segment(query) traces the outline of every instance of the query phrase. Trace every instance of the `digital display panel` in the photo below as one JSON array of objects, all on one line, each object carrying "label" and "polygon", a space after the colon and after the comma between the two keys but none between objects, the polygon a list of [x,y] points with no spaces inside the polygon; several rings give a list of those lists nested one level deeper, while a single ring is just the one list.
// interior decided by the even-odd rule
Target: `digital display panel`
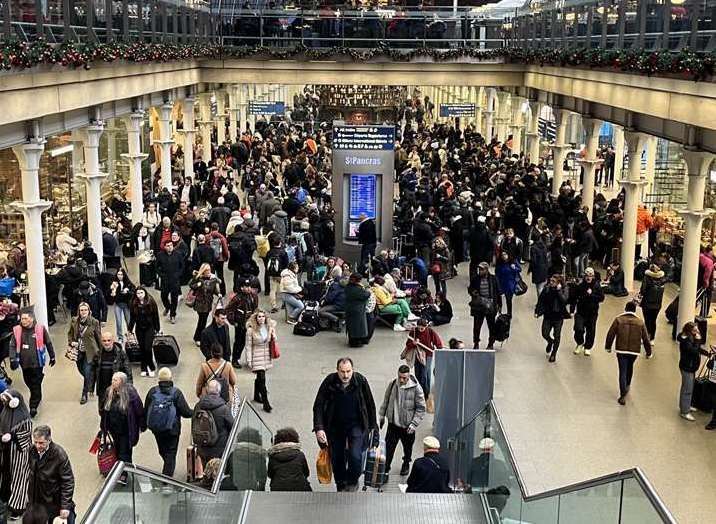
[{"label": "digital display panel", "polygon": [[349,178],[349,219],[357,220],[362,212],[369,218],[376,219],[377,193],[377,176],[374,174],[351,174]]}]

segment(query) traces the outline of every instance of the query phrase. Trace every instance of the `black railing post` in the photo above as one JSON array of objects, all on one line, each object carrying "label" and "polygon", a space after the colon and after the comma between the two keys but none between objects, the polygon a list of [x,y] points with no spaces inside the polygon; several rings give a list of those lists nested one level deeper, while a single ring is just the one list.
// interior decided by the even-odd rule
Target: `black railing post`
[{"label": "black railing post", "polygon": [[3,24],[3,35],[6,37],[10,37],[12,34],[12,18],[11,11],[10,0],[5,0],[3,4],[2,10]]},{"label": "black railing post", "polygon": [[623,49],[624,45],[624,40],[626,24],[626,0],[619,0],[617,12],[618,20],[618,34],[616,48],[619,49]]},{"label": "black railing post", "polygon": [[605,48],[607,47],[608,18],[608,0],[600,0],[602,4],[602,11],[601,32],[600,47]]},{"label": "black railing post", "polygon": [[150,21],[151,40],[152,44],[157,42],[157,5],[156,0],[149,0],[149,7],[150,7],[149,11]]},{"label": "black railing post", "polygon": [[660,48],[667,50],[670,48],[670,30],[671,8],[671,0],[664,0],[663,11],[663,29],[662,31],[663,35],[663,39]]},{"label": "black railing post", "polygon": [[123,39],[125,42],[129,41],[129,11],[128,0],[122,0],[122,29]]},{"label": "black railing post", "polygon": [[[64,29],[63,34],[63,40],[67,41],[72,39],[71,35],[72,31],[71,26],[71,15],[70,0],[62,0],[63,18],[63,25]],[[10,16],[10,12],[9,1],[5,0],[5,4],[7,5],[7,18],[8,28],[9,30]],[[5,33],[9,36],[10,32]]]},{"label": "black railing post", "polygon": [[105,40],[106,42],[110,42],[114,39],[113,28],[113,4],[112,0],[105,0],[105,29],[106,33]]},{"label": "black railing post", "polygon": [[590,4],[587,8],[587,25],[585,37],[585,46],[587,49],[591,49],[592,45],[591,46],[593,32],[594,14],[594,6]]}]

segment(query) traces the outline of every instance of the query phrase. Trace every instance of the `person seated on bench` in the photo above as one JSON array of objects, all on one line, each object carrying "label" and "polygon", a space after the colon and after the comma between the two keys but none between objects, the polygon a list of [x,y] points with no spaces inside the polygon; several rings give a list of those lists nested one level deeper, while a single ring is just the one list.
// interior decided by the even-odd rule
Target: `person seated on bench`
[{"label": "person seated on bench", "polygon": [[428,288],[420,286],[416,289],[411,296],[410,301],[410,309],[415,312],[416,315],[426,318],[433,310],[434,300],[432,295]]},{"label": "person seated on bench", "polygon": [[373,280],[371,289],[376,298],[377,305],[380,315],[395,315],[397,316],[392,329],[399,332],[407,330],[403,324],[410,320],[415,320],[419,317],[413,315],[407,302],[404,298],[397,298],[390,294],[383,286],[385,282],[384,277],[376,276]]},{"label": "person seated on bench", "polygon": [[322,280],[327,281],[332,281],[336,277],[342,277],[342,268],[337,262],[336,258],[332,257],[329,257],[326,262],[326,270]]},{"label": "person seated on bench", "polygon": [[288,267],[281,272],[281,278],[279,288],[279,296],[283,301],[286,307],[288,324],[296,324],[301,313],[305,307],[300,297],[302,290],[297,277],[299,268],[297,263],[294,261],[288,264]]},{"label": "person seated on bench", "polygon": [[371,272],[374,276],[378,275],[382,276],[389,272],[390,269],[388,265],[388,250],[381,250],[371,261]]},{"label": "person seated on bench", "polygon": [[339,317],[334,313],[345,313],[345,288],[348,282],[347,279],[343,279],[339,277],[335,277],[333,281],[330,285],[322,301],[318,310],[318,314],[321,319],[326,319],[331,323],[335,325],[337,330],[340,330],[340,322]]},{"label": "person seated on bench", "polygon": [[406,293],[399,287],[400,277],[400,272],[401,271],[397,270],[397,275],[394,273],[386,273],[384,276],[385,283],[383,287],[388,291],[396,298],[406,298]]}]

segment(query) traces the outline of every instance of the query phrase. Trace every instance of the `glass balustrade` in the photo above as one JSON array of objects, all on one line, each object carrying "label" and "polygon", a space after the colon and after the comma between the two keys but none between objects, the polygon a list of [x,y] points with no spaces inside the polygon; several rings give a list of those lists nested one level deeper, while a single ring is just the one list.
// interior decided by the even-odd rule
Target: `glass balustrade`
[{"label": "glass balustrade", "polygon": [[483,497],[495,522],[514,522],[536,524],[547,524],[563,522],[579,522],[583,524],[630,524],[671,523],[675,522],[668,511],[641,472],[637,469],[621,472],[539,494],[527,494],[510,446],[497,413],[490,403],[484,410],[458,432],[450,443],[451,463],[451,485],[455,489],[471,495]]}]

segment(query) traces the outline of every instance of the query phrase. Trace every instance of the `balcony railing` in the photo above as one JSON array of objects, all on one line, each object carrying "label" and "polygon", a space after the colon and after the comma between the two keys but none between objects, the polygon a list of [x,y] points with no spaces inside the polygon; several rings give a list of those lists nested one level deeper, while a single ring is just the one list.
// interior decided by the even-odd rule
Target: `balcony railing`
[{"label": "balcony railing", "polygon": [[543,2],[539,7],[517,12],[503,24],[503,28],[510,45],[531,48],[587,48],[663,50],[680,51],[687,48],[693,51],[706,52],[716,52],[716,0],[568,0],[560,2]]}]

